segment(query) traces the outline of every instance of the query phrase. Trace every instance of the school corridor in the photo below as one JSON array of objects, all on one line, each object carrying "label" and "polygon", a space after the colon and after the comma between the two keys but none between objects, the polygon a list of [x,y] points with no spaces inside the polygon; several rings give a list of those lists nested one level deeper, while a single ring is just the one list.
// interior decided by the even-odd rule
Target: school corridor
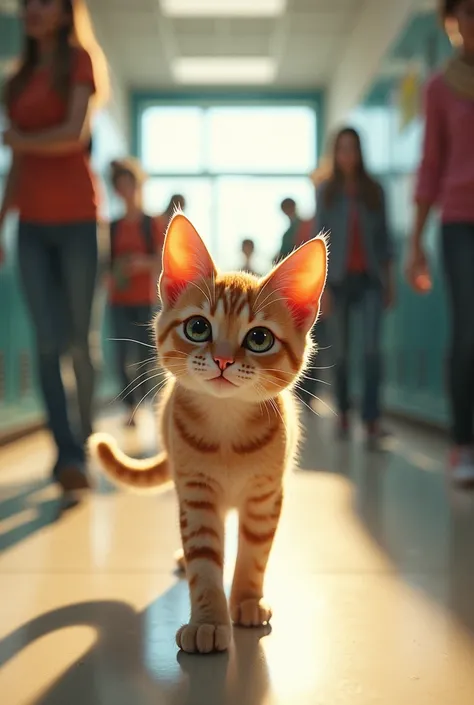
[{"label": "school corridor", "polygon": [[[43,84],[46,118],[69,114],[55,93],[67,76],[85,106],[82,129],[92,114],[88,149],[79,130],[79,154],[48,153],[38,116],[26,99],[19,114],[31,122],[34,145],[23,206],[31,207],[31,193],[44,192],[33,206],[69,214],[71,204],[43,181],[40,165],[51,159],[76,196],[75,156],[87,185],[96,184],[95,217],[78,214],[75,225],[86,226],[70,262],[74,283],[61,271],[62,219],[54,220],[56,240],[30,256],[25,276],[24,241],[35,244],[35,218],[25,228],[14,197],[0,223],[0,705],[474,705],[474,492],[456,488],[449,478],[450,410],[445,384],[450,325],[440,237],[441,219],[435,208],[426,222],[424,244],[431,277],[429,294],[418,296],[407,284],[405,261],[415,218],[414,193],[425,129],[422,89],[459,46],[459,36],[448,21],[443,28],[436,0],[90,0],[86,2],[110,78],[110,99],[96,111],[94,63],[67,67],[47,80],[48,61],[62,56],[45,50],[29,78]],[[379,447],[368,448],[358,412],[346,438],[343,412],[337,417],[335,355],[327,324],[331,309],[315,329],[320,351],[307,375],[319,377],[302,408],[304,439],[298,464],[288,475],[282,515],[266,577],[266,597],[274,610],[271,626],[261,629],[234,628],[230,652],[192,656],[178,650],[174,634],[189,617],[188,582],[176,571],[175,553],[179,547],[179,516],[174,490],[150,496],[132,495],[109,485],[91,461],[92,489],[74,494],[63,493],[58,484],[60,460],[45,422],[45,387],[56,415],[56,436],[81,431],[80,455],[91,428],[112,432],[125,452],[139,459],[156,453],[158,440],[149,397],[142,387],[153,351],[142,310],[140,326],[117,335],[117,309],[122,305],[157,310],[156,280],[166,226],[177,202],[196,227],[219,268],[265,274],[278,259],[313,234],[316,215],[343,202],[340,231],[359,246],[355,275],[367,285],[372,255],[384,260],[379,279],[392,274],[389,302],[378,285],[379,326],[350,320],[347,362],[356,404],[362,395],[362,354],[369,330],[380,331],[381,355],[366,355],[366,373],[380,383],[383,414],[370,419]],[[82,0],[0,0],[0,94],[13,61],[43,16],[64,41],[65,21],[72,22]],[[5,193],[23,135],[0,99],[0,194]],[[71,302],[64,293],[81,290],[87,279],[93,304],[89,341],[85,311],[80,350],[72,339]],[[51,304],[33,323],[37,286],[46,261],[51,265]],[[226,536],[225,586],[229,591],[236,553],[236,516],[229,515]],[[141,361],[119,371],[117,359],[129,336],[141,338]],[[472,142],[472,105],[458,103],[451,127]],[[342,170],[349,149],[333,146],[332,135],[346,125],[354,163]],[[370,250],[362,233],[368,222],[387,240]],[[321,200],[319,187],[332,174],[334,191]],[[448,6],[465,6],[472,31],[472,0],[456,0]],[[458,373],[458,397],[468,398],[469,386]],[[113,251],[112,232],[121,240],[123,260]],[[138,272],[138,299],[126,289]],[[473,180],[463,193],[472,211]],[[85,418],[92,407],[94,369],[96,418]],[[16,99],[30,86],[20,75]],[[474,473],[474,450],[466,442],[471,469]],[[83,473],[85,455],[73,458]],[[456,155],[469,159],[462,143]]]}]

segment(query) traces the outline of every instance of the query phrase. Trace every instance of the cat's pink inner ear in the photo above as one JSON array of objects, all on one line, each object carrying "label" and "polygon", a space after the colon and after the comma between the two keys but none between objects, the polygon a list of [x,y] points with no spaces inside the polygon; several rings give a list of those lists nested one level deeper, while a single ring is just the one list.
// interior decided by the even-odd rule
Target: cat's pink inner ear
[{"label": "cat's pink inner ear", "polygon": [[160,280],[160,294],[165,303],[172,304],[190,282],[196,282],[201,279],[209,278],[216,274],[215,265],[203,241],[192,224],[183,214],[179,213],[173,217],[168,228],[163,249],[162,264],[162,274]]},{"label": "cat's pink inner ear", "polygon": [[319,237],[307,242],[283,261],[270,276],[270,281],[273,288],[281,293],[287,302],[297,325],[310,327],[319,313],[320,300],[325,286],[327,271],[327,246],[324,238]]}]

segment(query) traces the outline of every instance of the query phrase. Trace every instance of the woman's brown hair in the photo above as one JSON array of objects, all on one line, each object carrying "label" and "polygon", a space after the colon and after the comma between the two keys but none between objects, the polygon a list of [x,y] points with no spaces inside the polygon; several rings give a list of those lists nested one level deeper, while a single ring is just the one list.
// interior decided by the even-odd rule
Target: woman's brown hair
[{"label": "woman's brown hair", "polygon": [[127,157],[122,159],[112,161],[110,165],[110,179],[115,189],[119,180],[123,176],[131,177],[135,181],[136,185],[140,187],[145,183],[147,176],[142,167],[139,161],[131,157]]},{"label": "woman's brown hair", "polygon": [[[103,105],[109,97],[109,76],[107,63],[103,52],[96,39],[88,10],[84,0],[62,0],[65,12],[69,20],[64,26],[59,29],[55,54],[53,62],[53,85],[55,89],[64,99],[68,101],[71,88],[71,77],[73,65],[74,51],[79,48],[84,49],[90,56],[92,63],[96,90],[93,100],[95,108]],[[24,89],[36,68],[39,62],[39,55],[37,41],[32,38],[25,36],[23,49],[17,70],[6,84],[5,93],[5,102],[8,106]]]},{"label": "woman's brown hair", "polygon": [[330,176],[327,180],[324,194],[324,198],[326,206],[332,206],[337,195],[343,192],[344,188],[344,177],[337,163],[337,153],[340,141],[344,136],[349,136],[354,140],[358,154],[357,177],[358,195],[367,207],[371,210],[377,210],[381,204],[381,189],[379,185],[367,172],[364,161],[360,137],[357,131],[351,127],[347,127],[342,129],[337,133],[333,142],[332,151],[332,172]]},{"label": "woman's brown hair", "polygon": [[441,0],[439,7],[439,13],[443,21],[454,16],[458,7],[458,6],[462,4],[463,0]]}]

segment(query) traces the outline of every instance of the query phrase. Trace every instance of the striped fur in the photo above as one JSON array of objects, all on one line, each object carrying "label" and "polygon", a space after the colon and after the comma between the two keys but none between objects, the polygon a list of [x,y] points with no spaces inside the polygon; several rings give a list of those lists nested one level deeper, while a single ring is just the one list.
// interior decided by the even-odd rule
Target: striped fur
[{"label": "striped fur", "polygon": [[[317,316],[326,273],[326,243],[321,239],[306,244],[263,280],[241,273],[219,275],[199,236],[182,214],[174,217],[165,242],[160,288],[164,307],[156,323],[156,339],[160,363],[170,374],[159,413],[164,453],[148,461],[132,461],[122,454],[109,437],[93,436],[92,449],[107,475],[117,483],[141,490],[158,488],[172,478],[178,494],[183,555],[179,559],[186,569],[191,599],[191,621],[177,632],[177,645],[185,651],[206,653],[228,649],[231,637],[231,622],[245,626],[259,626],[271,620],[271,610],[262,598],[265,570],[282,509],[284,472],[294,458],[298,437],[298,416],[291,389],[305,365],[310,346],[308,332]],[[224,523],[227,510],[237,508],[239,515],[239,547],[229,607],[223,591]],[[269,329],[274,337],[274,346],[265,353],[253,352],[243,344],[248,332],[259,325]],[[184,335],[186,320],[202,315],[212,327],[212,338],[206,342],[193,342]],[[228,366],[221,369],[219,360],[226,360]]]}]

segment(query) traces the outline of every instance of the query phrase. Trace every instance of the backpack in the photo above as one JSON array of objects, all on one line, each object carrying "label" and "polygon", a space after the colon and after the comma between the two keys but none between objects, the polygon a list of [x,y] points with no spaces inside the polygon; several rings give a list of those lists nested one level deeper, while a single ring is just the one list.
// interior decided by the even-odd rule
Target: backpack
[{"label": "backpack", "polygon": [[[149,215],[143,214],[141,226],[141,232],[145,241],[147,254],[152,255],[156,255],[156,249],[153,234],[153,218]],[[110,222],[110,261],[113,262],[115,258],[115,245],[118,229],[121,219]]]}]

